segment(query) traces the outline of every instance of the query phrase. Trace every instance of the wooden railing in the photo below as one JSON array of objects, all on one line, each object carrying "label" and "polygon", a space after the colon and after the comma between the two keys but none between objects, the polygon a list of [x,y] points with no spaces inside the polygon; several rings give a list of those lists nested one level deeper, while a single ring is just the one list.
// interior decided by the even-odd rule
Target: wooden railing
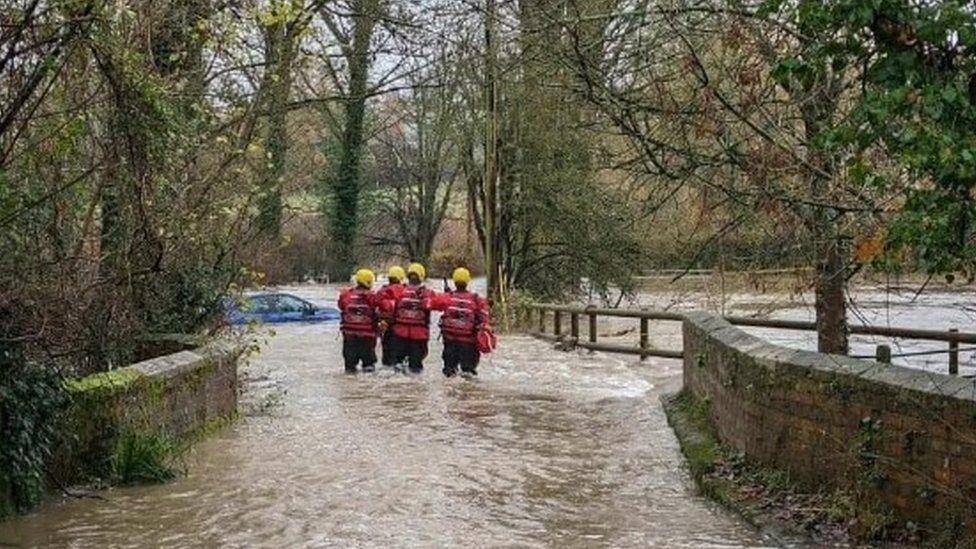
[{"label": "wooden railing", "polygon": [[[636,355],[643,359],[649,356],[672,358],[683,358],[683,350],[659,349],[651,347],[649,341],[649,321],[663,321],[680,322],[684,320],[683,313],[642,309],[616,309],[581,306],[536,303],[529,306],[534,318],[530,318],[531,325],[537,327],[534,336],[553,341],[559,341],[589,350]],[[892,357],[915,356],[944,353],[948,355],[948,368],[951,375],[958,375],[960,344],[976,345],[976,333],[960,332],[955,328],[945,331],[910,328],[861,325],[850,325],[849,333],[859,335],[872,335],[900,339],[947,342],[948,346],[944,351],[928,351],[893,354],[889,345],[878,345],[874,357],[861,356],[856,358],[873,358],[881,362],[890,362]],[[639,319],[639,342],[637,346],[602,343],[598,341],[597,320],[599,316]],[[726,320],[734,325],[800,331],[816,331],[815,322],[789,320],[765,319],[736,316],[725,316]],[[580,318],[585,316],[588,322],[587,339],[581,338]],[[564,330],[563,321],[564,315],[569,317],[569,332]],[[548,331],[550,315],[552,331]]]}]

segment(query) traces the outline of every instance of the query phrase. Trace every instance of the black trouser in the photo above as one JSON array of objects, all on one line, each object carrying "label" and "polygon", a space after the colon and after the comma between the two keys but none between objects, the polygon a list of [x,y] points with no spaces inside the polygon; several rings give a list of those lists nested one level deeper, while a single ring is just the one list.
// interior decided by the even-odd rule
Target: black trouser
[{"label": "black trouser", "polygon": [[382,358],[381,363],[386,366],[393,366],[398,363],[398,359],[396,337],[392,328],[393,327],[388,327],[381,339],[382,353]]},{"label": "black trouser", "polygon": [[396,354],[397,359],[396,363],[407,361],[410,373],[420,373],[423,369],[423,361],[426,357],[428,353],[428,340],[412,340],[399,337],[394,338],[396,347],[398,350]]},{"label": "black trouser", "polygon": [[364,371],[370,371],[374,370],[377,359],[375,351],[375,346],[376,342],[375,338],[361,337],[345,335],[343,339],[343,354],[346,372],[353,373],[357,371],[357,365],[361,362]]},{"label": "black trouser", "polygon": [[471,343],[446,340],[445,339],[442,356],[444,363],[443,372],[445,376],[449,377],[457,375],[459,365],[462,372],[477,375],[476,369],[480,359],[480,354],[475,343]]}]

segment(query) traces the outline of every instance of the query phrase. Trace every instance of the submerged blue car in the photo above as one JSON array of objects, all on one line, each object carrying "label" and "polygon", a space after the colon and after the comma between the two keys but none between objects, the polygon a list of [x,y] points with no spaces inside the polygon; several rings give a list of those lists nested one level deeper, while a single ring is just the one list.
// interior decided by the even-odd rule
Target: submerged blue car
[{"label": "submerged blue car", "polygon": [[243,296],[239,299],[228,302],[225,309],[225,320],[228,325],[240,325],[255,322],[266,323],[319,322],[336,321],[341,317],[338,309],[327,307],[319,307],[310,302],[290,294],[282,293],[263,293]]}]

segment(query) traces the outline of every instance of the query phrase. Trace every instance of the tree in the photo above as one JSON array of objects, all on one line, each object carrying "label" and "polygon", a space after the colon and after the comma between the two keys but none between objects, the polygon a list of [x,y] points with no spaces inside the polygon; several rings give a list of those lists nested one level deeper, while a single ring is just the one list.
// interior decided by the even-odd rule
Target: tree
[{"label": "tree", "polygon": [[[715,229],[719,237],[775,203],[799,223],[799,248],[808,250],[816,269],[815,286],[819,349],[824,352],[847,353],[845,284],[849,273],[845,245],[851,212],[875,213],[877,196],[850,185],[841,170],[842,152],[826,146],[827,135],[850,115],[849,100],[857,76],[844,66],[835,66],[819,47],[830,37],[818,26],[812,2],[793,2],[730,2],[704,7],[690,1],[667,5],[647,0],[621,10],[585,15],[578,8],[568,20],[555,10],[550,12],[550,23],[561,26],[571,45],[565,61],[579,80],[578,92],[629,142],[623,162],[644,172],[649,198],[660,203],[688,186],[721,192],[732,216]],[[604,21],[604,32],[592,32],[593,21]]]},{"label": "tree", "polygon": [[[479,65],[484,74],[468,76],[480,85],[465,87],[466,101],[478,118],[467,124],[468,137],[462,139],[462,163],[476,226],[487,259],[490,254],[497,263],[498,299],[503,302],[511,289],[520,288],[545,298],[561,298],[579,294],[589,288],[606,295],[612,286],[628,290],[631,276],[641,268],[640,253],[630,223],[636,218],[617,189],[598,180],[592,153],[592,134],[588,134],[589,114],[576,103],[569,82],[572,76],[559,61],[561,31],[547,19],[548,10],[559,11],[556,1],[521,4],[516,11],[497,14],[499,21],[515,21],[497,26],[497,43],[509,45],[498,52],[496,81],[491,85],[492,59],[490,40],[483,44],[486,61]],[[482,140],[486,170],[476,170],[476,140],[470,136],[474,127]],[[497,95],[497,122],[492,122],[491,92],[482,85],[486,80]],[[492,177],[497,188],[492,197]],[[494,135],[497,143],[489,143]]]},{"label": "tree", "polygon": [[[815,6],[811,13],[825,39],[820,46],[819,54],[862,74],[862,93],[858,95],[851,118],[828,135],[827,144],[835,150],[855,149],[855,156],[849,164],[853,179],[903,197],[904,205],[898,209],[887,232],[887,253],[882,258],[890,264],[908,263],[930,273],[946,273],[960,268],[973,277],[976,251],[973,240],[976,211],[973,194],[976,186],[976,27],[971,2],[912,2],[905,0],[894,0],[868,4],[846,1]],[[896,160],[898,169],[894,170],[879,158]]]},{"label": "tree", "polygon": [[0,186],[0,307],[9,312],[0,321],[0,339],[16,338],[23,343],[25,359],[66,372],[82,373],[113,367],[132,359],[138,340],[147,333],[197,331],[217,315],[230,283],[242,281],[238,251],[249,232],[255,176],[250,153],[256,109],[247,88],[255,61],[240,62],[253,35],[238,31],[249,15],[206,1],[104,3],[98,2],[45,3],[29,1],[9,3],[12,24],[2,28],[3,59],[0,92],[7,98],[0,110],[9,124],[0,135],[3,156]]},{"label": "tree", "polygon": [[428,263],[435,241],[450,206],[456,182],[460,176],[457,123],[460,107],[454,61],[441,51],[439,61],[422,72],[413,73],[408,78],[412,85],[405,94],[389,101],[386,107],[396,121],[378,134],[373,149],[377,165],[382,167],[377,171],[377,211],[382,225],[368,237],[373,244],[394,244],[411,260]]},{"label": "tree", "polygon": [[335,87],[340,91],[343,108],[340,138],[338,140],[338,163],[325,177],[329,193],[328,209],[331,226],[332,252],[333,256],[331,274],[337,278],[344,278],[354,270],[356,262],[355,246],[360,226],[360,201],[362,189],[362,168],[365,139],[366,107],[367,101],[374,92],[370,87],[369,76],[373,58],[372,41],[375,27],[384,13],[385,5],[379,0],[349,0],[349,25],[345,29],[334,13],[327,9],[322,10],[323,20],[340,46],[346,74],[346,82],[339,75],[340,70],[331,63],[326,64]]},{"label": "tree", "polygon": [[265,62],[264,74],[261,86],[258,91],[260,108],[266,115],[265,132],[265,146],[267,157],[260,187],[257,224],[260,231],[270,237],[277,238],[281,229],[282,215],[282,182],[288,150],[287,117],[289,110],[296,61],[302,38],[313,16],[324,2],[316,0],[307,6],[296,0],[273,0],[266,10],[259,12],[258,18],[263,34]]}]

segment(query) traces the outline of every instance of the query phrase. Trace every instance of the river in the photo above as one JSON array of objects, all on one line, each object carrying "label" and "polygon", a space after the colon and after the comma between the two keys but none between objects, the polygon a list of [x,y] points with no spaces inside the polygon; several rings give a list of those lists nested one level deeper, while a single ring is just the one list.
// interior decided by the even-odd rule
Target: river
[{"label": "river", "polygon": [[[337,325],[279,326],[261,354],[242,368],[242,418],[195,448],[185,461],[186,475],[166,484],[104,490],[98,499],[52,498],[36,512],[0,524],[0,544],[20,546],[83,547],[325,547],[456,546],[479,547],[758,547],[772,544],[744,524],[695,494],[676,442],[659,403],[660,395],[680,387],[680,362],[667,360],[638,361],[604,354],[560,353],[541,342],[522,336],[503,337],[501,349],[482,364],[477,380],[444,379],[438,369],[440,345],[434,341],[426,372],[419,376],[405,376],[388,370],[351,376],[342,373]],[[333,300],[335,288],[303,286],[298,292],[323,305]]]}]

